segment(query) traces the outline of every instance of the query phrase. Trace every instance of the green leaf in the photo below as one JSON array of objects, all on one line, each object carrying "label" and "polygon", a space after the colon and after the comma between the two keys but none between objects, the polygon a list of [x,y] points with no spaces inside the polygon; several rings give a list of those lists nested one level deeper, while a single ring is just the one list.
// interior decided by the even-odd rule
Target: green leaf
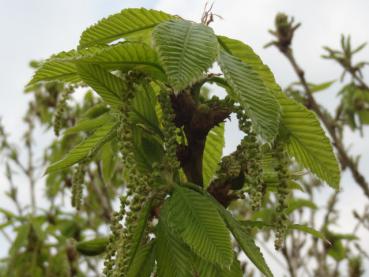
[{"label": "green leaf", "polygon": [[122,103],[122,93],[126,87],[125,86],[122,79],[120,79],[101,67],[97,65],[85,64],[79,64],[77,67],[78,73],[82,80],[99,94],[106,103],[114,107],[115,107]]},{"label": "green leaf", "polygon": [[332,86],[333,83],[334,85],[335,80],[331,81],[330,81],[319,84],[314,84],[310,83],[308,84],[312,93],[314,93],[322,91],[327,89]]},{"label": "green leaf", "polygon": [[176,187],[170,201],[170,208],[168,208],[168,225],[178,233],[185,243],[189,245],[193,252],[205,260],[219,265],[222,267],[226,267],[230,266],[233,260],[233,252],[229,233],[222,219],[219,215],[216,208],[207,198],[196,192],[190,189],[182,187]]},{"label": "green leaf", "polygon": [[287,128],[291,136],[287,146],[289,154],[295,157],[299,163],[310,170],[319,177],[335,188],[338,187],[340,176],[339,166],[333,152],[332,146],[320,126],[319,122],[314,114],[303,106],[283,94],[272,73],[269,69],[254,52],[250,47],[240,41],[231,39],[224,37],[217,37],[223,48],[249,65],[256,71],[264,83],[266,87],[273,91],[281,107],[281,122],[283,126]]},{"label": "green leaf", "polygon": [[10,257],[18,253],[19,249],[26,244],[28,237],[28,235],[31,229],[31,224],[30,224],[27,222],[17,228],[17,234],[9,250]]},{"label": "green leaf", "polygon": [[41,81],[60,81],[65,82],[76,83],[81,81],[80,77],[78,76],[74,61],[80,58],[92,55],[96,53],[101,49],[98,48],[93,48],[80,51],[73,50],[66,52],[62,52],[53,56],[42,63],[41,67],[37,69],[31,80],[27,86],[33,85]]},{"label": "green leaf", "polygon": [[212,29],[204,25],[184,20],[172,20],[160,24],[153,30],[153,39],[154,45],[158,52],[161,61],[168,76],[170,84],[177,90],[181,90],[197,81],[203,74],[213,63],[218,53],[218,43]]},{"label": "green leaf", "polygon": [[136,42],[123,42],[103,49],[95,55],[80,59],[76,62],[82,63],[97,64],[109,70],[120,70],[126,72],[130,70],[137,71],[150,74],[154,77],[160,79],[165,79],[164,71],[160,64],[157,54],[154,49],[144,43]]},{"label": "green leaf", "polygon": [[319,178],[327,182],[333,188],[338,189],[340,180],[340,168],[337,160],[334,154],[332,146],[329,141],[320,125],[319,121],[313,112],[305,108],[302,104],[298,103],[294,100],[289,98],[283,94],[279,94],[278,99],[282,107],[282,123],[289,133],[289,138],[287,142],[287,149],[289,154],[295,157],[296,161],[308,169]]},{"label": "green leaf", "polygon": [[84,31],[81,36],[79,46],[81,48],[89,47],[93,45],[109,43],[123,37],[135,35],[152,30],[153,27],[162,22],[170,19],[174,17],[161,11],[149,10],[142,8],[131,8],[129,9],[125,9],[118,13],[101,20]]},{"label": "green leaf", "polygon": [[115,119],[110,115],[111,114],[105,113],[104,114],[98,117],[91,119],[83,119],[77,122],[75,126],[69,128],[64,132],[64,136],[74,134],[80,132],[86,132],[91,131],[103,125],[108,122],[110,122]]},{"label": "green leaf", "polygon": [[288,214],[292,213],[293,211],[306,207],[312,209],[317,209],[317,207],[315,203],[307,199],[293,198],[288,201],[288,207],[285,212]]},{"label": "green leaf", "polygon": [[97,238],[90,240],[78,242],[76,246],[77,251],[84,255],[89,256],[95,256],[103,253],[106,249],[107,243],[108,245],[109,238],[105,237],[99,237],[101,238]]},{"label": "green leaf", "polygon": [[194,262],[195,272],[198,274],[194,276],[209,277],[242,277],[243,275],[239,261],[235,254],[232,265],[228,268],[220,268],[220,267],[205,261],[198,257],[194,256]]},{"label": "green leaf", "polygon": [[169,203],[171,199],[165,201],[165,203],[162,209],[161,209],[159,222],[156,228],[156,234],[157,240],[155,246],[155,250],[157,262],[157,271],[158,277],[170,277],[174,276],[183,277],[193,277],[191,265],[192,259],[192,254],[189,248],[179,237],[175,235],[169,227],[167,222]]},{"label": "green leaf", "polygon": [[222,156],[224,144],[225,143],[224,138],[224,124],[219,124],[221,125],[217,126],[210,130],[207,137],[203,157],[203,175],[205,187],[208,186],[215,173],[217,169]]},{"label": "green leaf", "polygon": [[146,244],[138,249],[134,259],[132,262],[131,266],[127,274],[127,277],[138,277],[136,276],[145,277],[150,277],[154,267],[155,262],[154,247],[153,248],[154,244],[155,243],[151,242],[147,244]]},{"label": "green leaf", "polygon": [[113,138],[116,134],[117,123],[113,122],[113,123],[110,122],[95,131],[91,136],[87,138],[71,150],[63,159],[52,164],[48,167],[46,173],[51,173],[55,172],[59,170],[65,169],[77,163],[82,160],[89,155],[95,153],[103,145]]},{"label": "green leaf", "polygon": [[241,223],[234,219],[232,215],[226,210],[221,206],[217,204],[219,212],[225,221],[229,229],[238,243],[240,247],[246,255],[263,274],[269,277],[273,275],[268,266],[259,248],[255,243],[253,238],[245,231]]},{"label": "green leaf", "polygon": [[150,215],[152,204],[152,197],[145,205],[141,211],[139,215],[138,221],[137,224],[134,229],[133,234],[134,234],[131,240],[130,241],[131,246],[130,250],[130,256],[127,258],[129,259],[128,264],[128,268],[127,272],[129,272],[138,252],[140,247],[141,246],[147,224],[148,219]]},{"label": "green leaf", "polygon": [[324,235],[324,234],[319,231],[316,230],[306,225],[296,224],[292,224],[288,226],[289,231],[290,230],[296,230],[301,231],[305,233],[307,233],[313,236],[314,237],[327,241],[327,240]]},{"label": "green leaf", "polygon": [[272,141],[278,132],[279,124],[279,105],[273,94],[264,84],[262,80],[249,64],[244,62],[223,50],[222,49],[218,60],[223,73],[232,90],[228,90],[230,97],[241,104],[251,119],[256,132],[268,141]]}]

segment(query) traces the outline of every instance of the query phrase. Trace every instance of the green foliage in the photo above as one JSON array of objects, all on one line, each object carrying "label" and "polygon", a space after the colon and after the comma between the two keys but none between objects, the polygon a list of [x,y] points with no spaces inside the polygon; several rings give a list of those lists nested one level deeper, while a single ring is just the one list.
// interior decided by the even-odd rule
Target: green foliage
[{"label": "green foliage", "polygon": [[218,46],[216,37],[212,29],[204,25],[184,20],[175,20],[162,23],[155,28],[153,34],[153,43],[158,52],[161,61],[168,77],[169,82],[177,92],[183,89],[199,80],[204,72],[211,66],[218,54]]},{"label": "green foliage", "polygon": [[176,187],[170,202],[168,214],[168,220],[170,225],[190,247],[197,255],[210,262],[218,264],[223,267],[227,267],[231,265],[233,259],[233,255],[231,245],[230,235],[216,209],[209,200],[192,190],[180,187]]},{"label": "green foliage", "polygon": [[103,126],[98,129],[90,136],[84,140],[74,148],[61,160],[50,165],[47,169],[47,173],[50,173],[67,168],[79,162],[88,157],[93,157],[100,148],[106,143],[114,137],[117,125],[115,122],[110,122]]},{"label": "green foliage", "polygon": [[339,189],[340,175],[340,169],[337,160],[334,155],[332,147],[329,141],[321,127],[319,122],[314,113],[308,110],[300,104],[280,93],[279,100],[283,108],[282,115],[282,121],[284,126],[289,134],[289,138],[287,141],[287,148],[290,155],[294,156],[299,163],[310,170],[320,178],[325,181],[331,186],[336,189]]},{"label": "green foliage", "polygon": [[214,127],[209,133],[207,137],[204,151],[203,162],[203,167],[204,183],[205,187],[209,185],[211,180],[215,174],[217,169],[218,169],[218,165],[222,156],[223,149],[225,144],[224,135],[224,124]]},{"label": "green foliage", "polygon": [[174,17],[161,11],[131,8],[123,10],[120,13],[112,15],[107,18],[101,20],[96,24],[90,27],[82,33],[79,45],[80,48],[91,47],[91,46],[109,43],[120,38],[125,38],[135,36],[142,36],[143,33],[150,31],[159,23],[173,18]]},{"label": "green foliage", "polygon": [[246,111],[248,115],[251,119],[258,134],[268,141],[272,141],[278,132],[279,118],[279,106],[274,96],[265,86],[262,80],[249,64],[244,63],[224,50],[220,51],[219,63],[227,81],[232,89],[229,93],[233,100],[239,102]]},{"label": "green foliage", "polygon": [[[29,85],[30,90],[54,81],[77,84],[92,89],[97,95],[88,92],[81,105],[77,104],[52,109],[58,119],[57,130],[64,132],[61,140],[54,142],[46,162],[54,161],[47,169],[50,194],[54,196],[72,186],[73,204],[80,211],[67,219],[52,210],[52,230],[62,246],[52,258],[56,262],[67,262],[71,273],[78,276],[78,259],[91,259],[96,255],[105,254],[104,274],[108,276],[179,276],[240,277],[245,273],[238,259],[241,252],[264,276],[274,276],[255,241],[255,229],[274,229],[279,246],[289,231],[298,230],[323,239],[322,233],[305,225],[288,223],[295,211],[304,208],[317,209],[311,201],[303,199],[287,199],[293,189],[301,189],[300,166],[304,167],[333,187],[338,189],[340,174],[338,164],[329,141],[314,114],[282,92],[272,73],[248,45],[236,40],[216,35],[208,25],[205,13],[202,23],[191,22],[159,11],[140,9],[128,9],[100,21],[83,32],[78,49],[58,54],[38,65],[36,72]],[[223,157],[224,139],[224,121],[236,112],[238,117],[240,130],[244,132],[244,139],[233,153]],[[10,251],[11,255],[18,253],[31,242],[30,235],[37,236],[38,248],[44,248],[42,226],[32,221],[19,227],[17,236]],[[203,84],[213,82],[225,89],[228,97],[208,99]],[[105,223],[111,223],[111,236],[85,241],[85,230],[93,230],[98,234]],[[72,111],[74,117],[60,125],[60,110]],[[210,70],[214,62],[218,62],[224,78],[218,76]],[[120,197],[120,210],[111,213],[113,199]],[[331,83],[310,87],[314,92],[326,89]],[[68,168],[77,164],[76,174],[72,176]],[[259,221],[239,221],[240,216]],[[60,217],[64,220],[61,227],[56,222]],[[42,270],[37,268],[34,276],[42,274]],[[339,241],[346,238],[335,236],[334,240]],[[333,247],[329,253],[333,257],[335,252]],[[86,192],[82,193],[83,182]]]},{"label": "green foliage", "polygon": [[100,237],[102,238],[96,238],[91,240],[83,241],[77,243],[76,248],[80,253],[84,255],[93,256],[101,254],[105,252],[108,241],[108,238],[104,237]]}]

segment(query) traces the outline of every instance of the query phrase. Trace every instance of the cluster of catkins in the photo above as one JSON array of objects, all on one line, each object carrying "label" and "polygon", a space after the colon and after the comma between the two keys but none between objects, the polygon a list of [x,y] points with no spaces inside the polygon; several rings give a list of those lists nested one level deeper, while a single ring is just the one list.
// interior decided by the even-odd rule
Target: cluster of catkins
[{"label": "cluster of catkins", "polygon": [[62,92],[57,104],[53,121],[53,126],[54,132],[56,136],[59,136],[63,123],[63,115],[65,111],[67,108],[67,102],[71,93],[73,92],[74,88],[72,87],[66,87]]},{"label": "cluster of catkins", "polygon": [[[123,160],[123,167],[125,171],[126,190],[126,194],[121,197],[121,206],[119,211],[114,213],[113,219],[111,224],[112,234],[107,249],[104,272],[105,276],[126,276],[131,261],[133,248],[133,243],[132,239],[139,221],[138,218],[145,204],[155,197],[159,197],[154,191],[153,184],[157,178],[173,178],[173,174],[180,165],[176,157],[176,128],[173,122],[174,116],[170,101],[169,94],[165,91],[161,92],[158,97],[159,102],[162,110],[162,117],[165,154],[160,165],[153,165],[153,170],[149,173],[140,172],[134,157],[134,147],[132,129],[132,123],[130,120],[134,87],[132,82],[125,96],[125,100],[120,111],[120,125],[118,129],[118,137]],[[148,230],[144,233],[148,236]]]},{"label": "cluster of catkins", "polygon": [[278,174],[277,199],[278,202],[276,210],[276,215],[275,222],[276,234],[275,247],[278,251],[282,247],[287,232],[288,226],[288,216],[286,212],[287,206],[287,198],[289,193],[288,182],[289,176],[288,171],[288,167],[289,161],[285,150],[282,142],[277,139],[274,146],[273,155],[278,164],[275,166],[275,170]]},{"label": "cluster of catkins", "polygon": [[133,76],[127,76],[127,89],[123,92],[124,101],[121,106],[118,116],[119,124],[117,131],[117,136],[123,164],[126,187],[125,194],[120,197],[120,211],[114,212],[111,227],[112,234],[111,234],[107,248],[107,252],[104,264],[105,265],[104,272],[105,276],[126,276],[128,268],[131,260],[133,248],[132,241],[138,222],[138,218],[142,209],[152,196],[151,191],[151,183],[152,177],[148,174],[142,174],[139,169],[134,156],[134,146],[131,116],[132,102],[134,95],[134,81]]},{"label": "cluster of catkins", "polygon": [[237,148],[236,154],[237,158],[241,163],[241,169],[244,174],[245,178],[245,182],[248,186],[248,190],[251,202],[251,209],[255,211],[261,208],[262,200],[265,189],[265,185],[263,181],[262,156],[260,146],[257,140],[256,134],[252,129],[250,120],[241,107],[236,107],[235,109],[239,123],[239,127],[241,131],[243,131],[245,135],[240,144]]}]

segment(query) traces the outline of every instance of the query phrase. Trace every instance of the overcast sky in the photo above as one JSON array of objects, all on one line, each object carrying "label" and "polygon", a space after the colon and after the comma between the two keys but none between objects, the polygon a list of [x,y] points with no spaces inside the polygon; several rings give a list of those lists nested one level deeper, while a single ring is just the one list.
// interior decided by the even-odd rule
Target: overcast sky
[{"label": "overcast sky", "polygon": [[[19,138],[21,119],[27,104],[27,98],[22,94],[23,88],[32,75],[27,63],[32,59],[43,59],[54,53],[73,48],[77,45],[80,33],[88,26],[99,19],[128,7],[141,7],[161,9],[199,22],[205,1],[195,0],[156,0],[150,1],[80,0],[1,0],[0,14],[0,116],[12,138]],[[282,11],[294,16],[302,25],[298,32],[294,41],[295,52],[299,62],[306,72],[308,81],[317,83],[337,79],[341,72],[339,68],[331,62],[320,59],[323,45],[338,47],[341,33],[351,34],[354,45],[369,40],[368,28],[369,24],[369,0],[324,0],[318,1],[298,0],[216,0],[213,11],[224,19],[217,19],[212,25],[216,33],[240,39],[251,45],[254,49],[271,68],[280,84],[284,87],[296,79],[288,63],[275,49],[263,49],[263,45],[272,38],[267,31],[273,26],[275,13]],[[350,193],[342,201],[344,219],[339,227],[346,231],[350,230],[352,223],[351,211],[353,207],[360,210],[366,202],[361,192],[353,182],[350,174],[344,174],[342,181],[342,189]],[[352,145],[352,153],[363,154],[361,169],[369,179],[369,143],[349,131],[347,145]],[[322,93],[318,96],[328,109],[334,110],[337,85],[328,91]],[[227,152],[234,148],[238,142],[240,135],[233,132],[227,132]],[[369,57],[369,48],[363,51],[362,57]],[[332,191],[328,188],[324,190],[322,199]],[[5,202],[4,196],[0,194],[0,206]],[[6,250],[0,246],[0,257]],[[0,182],[0,190],[4,183]],[[368,130],[364,130],[368,136]]]}]

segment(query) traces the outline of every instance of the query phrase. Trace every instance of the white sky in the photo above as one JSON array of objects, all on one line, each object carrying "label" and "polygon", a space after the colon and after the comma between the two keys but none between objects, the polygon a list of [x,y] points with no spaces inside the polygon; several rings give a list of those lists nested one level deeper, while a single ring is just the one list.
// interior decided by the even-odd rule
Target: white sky
[{"label": "white sky", "polygon": [[[157,8],[196,21],[200,19],[205,1],[193,0],[120,1],[110,0],[0,0],[0,117],[14,139],[19,138],[21,119],[26,108],[27,98],[22,94],[22,90],[32,73],[27,64],[32,59],[41,59],[59,51],[75,48],[82,30],[100,18],[119,11],[127,7],[136,7]],[[341,33],[351,34],[354,45],[369,40],[369,35],[367,29],[369,25],[369,0],[324,0],[318,1],[298,0],[216,0],[213,11],[222,16],[223,20],[218,19],[212,25],[216,33],[243,40],[253,48],[271,68],[280,84],[284,87],[296,79],[287,61],[274,49],[263,49],[262,46],[272,38],[267,31],[273,26],[275,13],[285,12],[293,16],[304,25],[297,32],[294,43],[295,53],[299,62],[306,72],[306,76],[309,81],[317,83],[339,78],[341,71],[334,63],[320,59],[323,45],[338,47]],[[343,219],[339,227],[345,231],[350,231],[353,223],[351,215],[352,208],[360,209],[369,202],[362,196],[361,190],[354,184],[350,174],[344,174],[342,180],[342,189],[346,192],[341,201]],[[369,143],[358,136],[348,132],[346,145],[351,145],[353,153],[362,154],[361,169],[369,179]],[[333,88],[320,94],[319,99],[331,110],[335,109],[337,85]],[[227,131],[227,152],[236,146],[240,137],[236,132]],[[322,193],[321,205],[324,205],[326,197],[331,191],[328,187]],[[369,47],[363,53],[361,57],[369,57]],[[0,192],[4,189],[0,172]],[[0,207],[6,198],[0,194]],[[7,250],[0,246],[0,257]],[[227,130],[234,130],[231,125]],[[365,73],[369,78],[368,69]],[[369,135],[367,128],[364,132]],[[364,244],[369,245],[365,239]],[[40,142],[44,136],[40,136]]]}]

